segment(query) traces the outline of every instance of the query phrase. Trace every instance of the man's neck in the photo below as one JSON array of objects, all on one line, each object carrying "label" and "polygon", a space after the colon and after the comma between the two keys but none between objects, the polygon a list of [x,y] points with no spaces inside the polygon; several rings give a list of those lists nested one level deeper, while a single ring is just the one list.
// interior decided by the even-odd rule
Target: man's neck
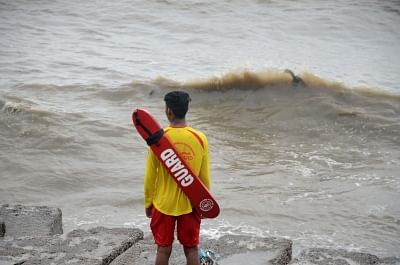
[{"label": "man's neck", "polygon": [[173,127],[185,127],[186,125],[186,120],[184,119],[175,119],[172,121],[170,121],[170,126]]}]

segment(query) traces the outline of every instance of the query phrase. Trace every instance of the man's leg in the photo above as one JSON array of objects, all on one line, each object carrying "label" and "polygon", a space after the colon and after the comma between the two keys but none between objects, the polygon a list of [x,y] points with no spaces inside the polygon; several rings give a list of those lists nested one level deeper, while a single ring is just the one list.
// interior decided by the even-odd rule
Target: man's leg
[{"label": "man's leg", "polygon": [[162,214],[155,208],[153,208],[151,224],[150,225],[154,238],[155,242],[157,245],[157,252],[155,264],[158,265],[167,265],[172,250],[172,246],[174,238],[175,222],[175,217]]},{"label": "man's leg", "polygon": [[164,247],[158,246],[157,250],[157,254],[156,258],[155,265],[168,265],[168,263],[172,250],[172,246],[170,246]]},{"label": "man's leg", "polygon": [[184,247],[184,252],[186,257],[187,263],[187,265],[200,265],[200,261],[198,251],[198,247]]},{"label": "man's leg", "polygon": [[183,215],[178,217],[177,225],[178,234],[178,238],[180,242],[184,247],[184,251],[187,261],[187,265],[200,265],[200,261],[198,252],[199,238],[201,220],[199,215],[195,212],[191,212],[193,213]]}]

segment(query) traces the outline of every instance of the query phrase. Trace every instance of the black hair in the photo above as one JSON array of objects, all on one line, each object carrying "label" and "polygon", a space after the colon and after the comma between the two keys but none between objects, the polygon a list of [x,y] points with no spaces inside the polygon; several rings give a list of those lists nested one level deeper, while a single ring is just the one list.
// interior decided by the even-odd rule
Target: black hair
[{"label": "black hair", "polygon": [[170,108],[174,115],[179,119],[184,119],[188,110],[188,106],[191,99],[188,93],[181,91],[173,91],[168,93],[167,93],[164,98],[167,107]]}]

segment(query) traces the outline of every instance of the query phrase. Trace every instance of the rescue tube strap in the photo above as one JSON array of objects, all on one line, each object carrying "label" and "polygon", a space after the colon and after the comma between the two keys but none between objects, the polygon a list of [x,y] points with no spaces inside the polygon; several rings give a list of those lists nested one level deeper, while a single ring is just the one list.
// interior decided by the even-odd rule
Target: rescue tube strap
[{"label": "rescue tube strap", "polygon": [[150,133],[152,132],[142,124],[139,118],[139,116],[137,112],[135,112],[134,115],[135,120],[136,124],[142,128],[149,136],[149,137],[145,139],[147,144],[150,146],[151,145],[160,143],[159,142],[159,141],[163,135],[165,130],[161,129],[154,133]]},{"label": "rescue tube strap", "polygon": [[158,145],[159,141],[163,135],[165,130],[161,129],[156,132],[150,135],[146,140],[146,142],[149,146],[154,144]]}]

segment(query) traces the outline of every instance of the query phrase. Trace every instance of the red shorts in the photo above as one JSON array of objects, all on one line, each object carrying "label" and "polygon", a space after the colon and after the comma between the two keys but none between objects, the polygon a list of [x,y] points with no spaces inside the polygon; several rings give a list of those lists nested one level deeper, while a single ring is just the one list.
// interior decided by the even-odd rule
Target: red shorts
[{"label": "red shorts", "polygon": [[150,225],[154,238],[156,245],[164,247],[171,246],[174,240],[175,222],[177,225],[177,237],[181,244],[185,247],[195,247],[199,244],[200,222],[201,224],[200,216],[194,211],[191,213],[179,216],[171,216],[161,213],[153,207],[152,212],[151,224]]}]

